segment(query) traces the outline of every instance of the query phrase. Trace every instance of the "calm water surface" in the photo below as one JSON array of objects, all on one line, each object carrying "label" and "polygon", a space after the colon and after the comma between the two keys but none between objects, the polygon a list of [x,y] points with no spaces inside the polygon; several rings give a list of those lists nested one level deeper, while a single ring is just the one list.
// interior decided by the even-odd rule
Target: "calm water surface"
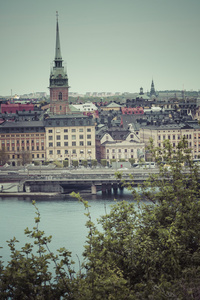
[{"label": "calm water surface", "polygon": [[[65,247],[72,252],[72,256],[77,266],[78,262],[77,255],[81,261],[88,230],[85,226],[87,219],[84,213],[86,212],[82,203],[80,203],[75,199],[68,195],[61,195],[54,197],[41,197],[37,198],[28,196],[24,197],[0,197],[0,246],[4,247],[0,250],[0,254],[5,262],[9,260],[10,252],[6,242],[15,236],[20,241],[17,246],[19,250],[26,242],[31,242],[31,239],[24,235],[24,230],[27,226],[31,230],[34,225],[35,209],[32,204],[32,200],[36,200],[36,204],[41,214],[41,221],[39,226],[40,230],[44,230],[47,236],[52,235],[52,241],[50,244],[51,251],[56,252],[57,249],[61,247]],[[114,194],[102,196],[101,191],[95,195],[86,194],[81,196],[85,199],[89,201],[92,220],[94,223],[98,217],[110,211],[110,207],[115,201],[113,199],[133,201],[131,193],[125,190],[122,193],[115,195]]]}]

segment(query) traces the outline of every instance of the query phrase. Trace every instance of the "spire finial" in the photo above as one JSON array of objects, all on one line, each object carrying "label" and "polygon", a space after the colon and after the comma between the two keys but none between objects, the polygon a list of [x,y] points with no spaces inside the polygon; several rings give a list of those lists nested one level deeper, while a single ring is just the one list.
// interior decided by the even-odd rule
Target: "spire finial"
[{"label": "spire finial", "polygon": [[58,23],[58,11],[56,11],[56,19]]}]

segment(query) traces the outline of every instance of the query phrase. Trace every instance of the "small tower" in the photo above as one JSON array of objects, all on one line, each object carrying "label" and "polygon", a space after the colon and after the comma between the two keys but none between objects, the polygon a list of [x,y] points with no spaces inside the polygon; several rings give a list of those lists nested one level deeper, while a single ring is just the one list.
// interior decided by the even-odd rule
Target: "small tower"
[{"label": "small tower", "polygon": [[150,96],[156,96],[156,92],[155,91],[153,79],[152,80],[150,94]]},{"label": "small tower", "polygon": [[49,83],[50,82],[49,88],[50,90],[50,112],[53,114],[59,115],[57,114],[63,115],[70,112],[68,100],[68,91],[69,87],[68,82],[68,78],[67,74],[62,65],[63,60],[62,60],[60,44],[59,32],[58,19],[58,12],[56,12],[57,21],[56,28],[56,41],[55,56],[53,69],[51,70]]},{"label": "small tower", "polygon": [[143,88],[141,86],[139,95],[144,95]]}]

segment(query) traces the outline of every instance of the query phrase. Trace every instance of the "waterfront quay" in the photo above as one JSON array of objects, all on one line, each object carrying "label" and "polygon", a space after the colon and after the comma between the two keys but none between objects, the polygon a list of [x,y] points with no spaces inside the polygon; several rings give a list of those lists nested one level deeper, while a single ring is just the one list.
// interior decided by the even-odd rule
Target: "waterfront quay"
[{"label": "waterfront quay", "polygon": [[157,169],[131,169],[123,170],[100,168],[102,169],[78,169],[74,170],[58,169],[48,169],[36,168],[38,169],[26,170],[15,170],[17,171],[5,170],[0,172],[0,178],[1,192],[4,193],[18,192],[29,193],[69,193],[73,191],[77,192],[86,190],[95,195],[100,190],[104,193],[110,193],[113,189],[115,193],[119,189],[124,189],[120,179],[116,179],[116,172],[121,172],[123,180],[127,182],[133,182],[130,178],[130,174],[134,176],[134,184],[136,185],[142,182],[148,178],[149,174],[157,172]]}]

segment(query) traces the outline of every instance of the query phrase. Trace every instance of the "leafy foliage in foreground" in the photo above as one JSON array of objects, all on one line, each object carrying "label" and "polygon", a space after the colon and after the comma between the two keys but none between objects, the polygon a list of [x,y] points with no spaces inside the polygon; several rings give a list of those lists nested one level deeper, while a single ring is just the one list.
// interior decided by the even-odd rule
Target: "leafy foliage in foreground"
[{"label": "leafy foliage in foreground", "polygon": [[[155,160],[160,162],[159,173],[151,175],[148,180],[140,186],[140,192],[136,192],[130,183],[127,187],[132,191],[135,202],[130,203],[125,201],[114,204],[109,214],[102,216],[98,221],[102,228],[100,231],[93,222],[90,215],[88,202],[83,200],[79,194],[72,193],[84,206],[86,210],[88,234],[85,247],[83,264],[79,271],[75,273],[71,259],[71,253],[65,248],[58,250],[58,254],[51,253],[49,246],[52,237],[46,237],[43,231],[39,230],[40,214],[34,203],[36,211],[35,226],[32,230],[26,229],[24,234],[33,239],[33,243],[26,244],[20,251],[16,249],[17,240],[14,238],[8,242],[11,252],[11,259],[7,266],[0,265],[0,299],[75,299],[86,300],[107,299],[111,300],[140,299],[200,299],[200,216],[199,173],[198,167],[193,164],[186,141],[182,140],[174,153],[170,143],[166,141],[163,148],[154,148],[152,142],[149,148]],[[49,265],[52,260],[55,267],[55,276],[49,270]],[[168,166],[167,168],[160,163],[163,159]]]}]

